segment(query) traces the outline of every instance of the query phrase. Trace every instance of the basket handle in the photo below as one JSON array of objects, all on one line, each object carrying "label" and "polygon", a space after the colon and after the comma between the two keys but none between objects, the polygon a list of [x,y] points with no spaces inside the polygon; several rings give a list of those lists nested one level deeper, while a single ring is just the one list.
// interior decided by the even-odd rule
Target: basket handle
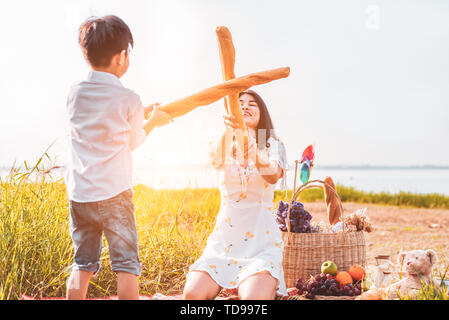
[{"label": "basket handle", "polygon": [[[345,227],[343,221],[344,212],[341,200],[337,192],[331,185],[324,181],[320,180],[312,180],[298,187],[294,192],[290,201],[289,208],[287,214],[286,222],[287,230],[287,245],[290,241],[291,226],[290,219],[290,214],[292,206],[292,202],[296,200],[299,197],[300,193],[307,189],[316,188],[323,189],[324,184],[333,192],[337,199],[340,207],[341,211],[340,221],[342,222],[342,238],[344,242]],[[323,185],[317,184],[314,185],[313,183],[319,183]]]}]

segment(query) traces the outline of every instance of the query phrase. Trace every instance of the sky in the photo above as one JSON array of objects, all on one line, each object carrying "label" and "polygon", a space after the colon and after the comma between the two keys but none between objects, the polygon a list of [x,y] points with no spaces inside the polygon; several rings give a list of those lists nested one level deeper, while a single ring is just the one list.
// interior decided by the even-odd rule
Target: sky
[{"label": "sky", "polygon": [[[89,70],[77,42],[78,27],[89,16],[118,15],[130,26],[135,43],[129,70],[121,79],[123,85],[139,94],[144,104],[159,102],[163,104],[191,94],[222,81],[215,27],[225,25],[231,31],[236,52],[235,73],[239,76],[258,71],[287,66],[291,69],[290,77],[252,88],[266,101],[278,135],[285,143],[289,162],[299,158],[304,148],[311,144],[316,144],[316,165],[449,165],[449,1],[384,0],[298,1],[235,0],[81,1],[56,0],[28,1],[2,1],[0,12],[0,32],[2,44],[0,52],[0,165],[5,166],[26,161],[32,163],[47,150],[57,164],[66,162],[68,129],[66,114],[66,98],[71,84],[86,78]],[[202,107],[164,127],[156,129],[134,153],[135,165],[185,165],[206,163],[206,143],[224,131],[223,119],[224,107],[222,101]]]}]

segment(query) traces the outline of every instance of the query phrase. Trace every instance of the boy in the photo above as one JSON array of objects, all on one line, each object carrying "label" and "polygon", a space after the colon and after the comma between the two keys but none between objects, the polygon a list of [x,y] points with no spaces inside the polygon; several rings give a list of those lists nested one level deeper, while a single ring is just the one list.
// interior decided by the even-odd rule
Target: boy
[{"label": "boy", "polygon": [[71,159],[66,178],[70,209],[70,231],[74,246],[74,262],[72,272],[67,282],[67,299],[85,299],[91,276],[99,270],[103,231],[108,242],[112,269],[117,275],[117,293],[119,299],[139,299],[138,277],[141,270],[138,254],[138,244],[132,197],[132,160],[131,151],[138,147],[153,128],[169,123],[172,119],[169,115],[157,109],[157,104],[143,107],[139,96],[122,85],[119,79],[127,70],[129,65],[129,50],[133,45],[133,38],[129,28],[121,19],[115,16],[106,16],[101,18],[91,18],[81,25],[79,35],[79,43],[85,58],[91,69],[87,80],[73,85],[68,96],[67,107],[69,116]]}]

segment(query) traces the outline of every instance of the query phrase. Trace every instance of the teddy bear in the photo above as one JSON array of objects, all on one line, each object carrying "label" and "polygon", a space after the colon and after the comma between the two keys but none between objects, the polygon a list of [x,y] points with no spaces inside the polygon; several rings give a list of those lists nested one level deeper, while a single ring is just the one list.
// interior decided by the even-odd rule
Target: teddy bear
[{"label": "teddy bear", "polygon": [[415,250],[404,252],[400,252],[397,259],[398,264],[400,265],[403,272],[403,278],[385,288],[376,288],[374,287],[357,297],[358,300],[366,300],[397,299],[401,296],[402,297],[408,296],[413,299],[419,291],[424,283],[429,284],[433,282],[431,278],[431,273],[433,265],[437,262],[438,258],[436,253],[433,250],[429,249],[427,250]]}]

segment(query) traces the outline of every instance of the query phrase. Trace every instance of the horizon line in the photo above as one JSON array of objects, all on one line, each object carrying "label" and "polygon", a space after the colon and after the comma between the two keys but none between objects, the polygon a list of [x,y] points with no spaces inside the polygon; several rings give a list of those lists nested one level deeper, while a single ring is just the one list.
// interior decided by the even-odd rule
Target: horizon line
[{"label": "horizon line", "polygon": [[[433,164],[413,165],[388,165],[366,164],[324,164],[320,165],[314,165],[314,169],[318,170],[323,169],[332,169],[336,170],[353,169],[369,170],[371,169],[375,170],[406,169],[438,169],[449,170],[449,165],[437,165]],[[194,170],[203,169],[210,166],[208,164],[200,163],[177,164],[171,163],[166,164],[156,163],[152,163],[145,165],[134,163],[134,170],[156,168],[176,169],[181,170],[192,169]],[[23,167],[23,163],[20,165],[14,164],[8,166],[0,163],[0,170],[5,171],[9,171],[13,165],[17,168]],[[290,170],[295,168],[295,162],[288,164]],[[61,168],[66,167],[63,165],[55,165]]]}]

